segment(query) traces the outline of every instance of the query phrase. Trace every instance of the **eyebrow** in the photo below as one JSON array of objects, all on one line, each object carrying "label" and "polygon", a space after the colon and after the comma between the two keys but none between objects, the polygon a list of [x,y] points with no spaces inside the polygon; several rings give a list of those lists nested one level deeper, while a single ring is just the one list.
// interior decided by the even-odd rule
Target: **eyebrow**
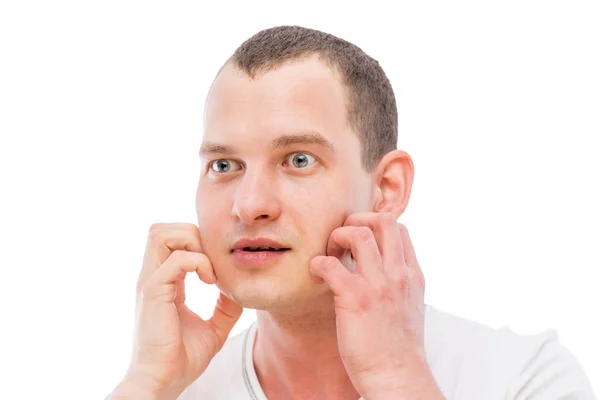
[{"label": "eyebrow", "polygon": [[209,142],[203,142],[201,146],[199,154],[203,156],[211,154],[236,154],[237,150],[233,146],[225,145]]},{"label": "eyebrow", "polygon": [[[323,136],[317,132],[304,132],[306,133],[289,134],[285,134],[278,137],[271,142],[270,147],[273,149],[278,149],[288,147],[295,144],[315,144],[326,148],[329,150],[333,151],[333,144]],[[211,154],[237,154],[237,149],[233,146],[209,142],[203,142],[199,153],[201,157]]]}]

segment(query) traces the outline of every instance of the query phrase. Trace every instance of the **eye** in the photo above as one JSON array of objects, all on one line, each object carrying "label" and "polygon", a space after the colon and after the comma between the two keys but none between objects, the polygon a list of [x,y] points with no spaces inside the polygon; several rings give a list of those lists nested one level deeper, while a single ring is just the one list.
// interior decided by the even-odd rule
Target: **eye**
[{"label": "eye", "polygon": [[291,165],[297,168],[305,168],[311,165],[317,160],[312,156],[306,153],[300,152],[296,152],[298,153],[293,153],[289,155],[286,161],[286,165]]},{"label": "eye", "polygon": [[211,162],[210,167],[212,170],[218,173],[224,173],[234,171],[241,169],[240,164],[233,160],[227,159],[219,159]]}]

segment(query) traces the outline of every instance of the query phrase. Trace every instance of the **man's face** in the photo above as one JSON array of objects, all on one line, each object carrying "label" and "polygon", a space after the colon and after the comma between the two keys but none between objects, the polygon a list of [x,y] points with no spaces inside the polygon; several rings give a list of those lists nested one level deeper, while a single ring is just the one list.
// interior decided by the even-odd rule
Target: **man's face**
[{"label": "man's face", "polygon": [[[205,110],[201,171],[197,190],[196,207],[203,250],[213,264],[220,290],[245,308],[264,310],[279,310],[305,304],[330,293],[326,284],[317,284],[310,278],[309,263],[314,256],[325,254],[329,233],[343,224],[348,214],[371,210],[371,176],[361,167],[359,139],[346,123],[345,91],[335,72],[314,57],[279,67],[253,80],[230,65],[223,68],[210,90]],[[239,239],[272,239],[288,250],[276,252],[254,252],[235,248]]]}]

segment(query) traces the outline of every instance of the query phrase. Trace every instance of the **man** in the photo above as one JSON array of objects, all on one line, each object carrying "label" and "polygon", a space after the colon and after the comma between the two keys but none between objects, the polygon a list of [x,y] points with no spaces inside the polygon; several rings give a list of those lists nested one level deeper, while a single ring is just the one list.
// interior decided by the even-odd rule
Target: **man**
[{"label": "man", "polygon": [[[495,330],[423,305],[424,279],[406,228],[396,222],[408,204],[415,172],[409,154],[397,149],[397,108],[392,88],[379,64],[354,45],[326,33],[299,27],[284,26],[261,31],[241,45],[219,72],[209,92],[205,108],[204,135],[200,153],[203,162],[195,200],[199,224],[156,224],[151,227],[138,285],[136,333],[131,363],[125,378],[112,393],[112,399],[450,399],[594,399],[589,382],[573,355],[559,343],[553,330],[525,337],[506,329]],[[196,272],[204,282],[218,285],[221,292],[213,317],[205,322],[186,307],[183,279],[187,272]],[[244,308],[257,309],[257,320],[247,331],[226,340]]]}]

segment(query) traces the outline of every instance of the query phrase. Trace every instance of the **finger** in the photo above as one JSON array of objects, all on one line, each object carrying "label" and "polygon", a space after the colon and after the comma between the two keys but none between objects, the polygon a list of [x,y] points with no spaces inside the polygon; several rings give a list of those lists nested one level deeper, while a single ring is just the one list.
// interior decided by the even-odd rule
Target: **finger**
[{"label": "finger", "polygon": [[176,300],[178,281],[184,279],[186,274],[190,272],[196,272],[202,281],[208,284],[212,284],[216,283],[216,277],[211,264],[206,255],[198,253],[175,250],[149,280],[143,286],[141,292],[143,298],[151,300],[158,299],[166,303],[170,303]]},{"label": "finger", "polygon": [[151,225],[151,229],[153,228],[161,230],[162,229],[172,229],[193,230],[198,230],[198,226],[194,224],[190,223],[180,222],[169,222],[171,223],[156,222]]},{"label": "finger", "polygon": [[398,229],[400,233],[405,256],[408,274],[407,272],[409,281],[412,282],[413,287],[419,288],[419,292],[424,296],[425,286],[426,285],[424,274],[420,266],[416,257],[416,253],[413,245],[408,230],[405,225],[398,223]]},{"label": "finger", "polygon": [[150,227],[141,271],[138,278],[137,287],[138,292],[145,283],[175,250],[184,250],[201,253],[202,249],[200,243],[200,234],[198,228],[192,224],[176,223],[178,224],[154,224]]},{"label": "finger", "polygon": [[378,246],[381,256],[384,270],[388,270],[391,268],[397,268],[404,264],[404,250],[396,216],[391,213],[386,213],[369,212],[365,213],[356,213],[349,216],[344,223],[344,226],[367,226],[372,230]]},{"label": "finger", "polygon": [[185,286],[185,279],[181,279],[176,282],[176,297],[174,301],[176,305],[184,304],[185,302],[186,297]]},{"label": "finger", "polygon": [[338,255],[346,249],[350,249],[356,262],[356,272],[370,277],[377,269],[382,270],[382,262],[378,247],[372,231],[367,227],[353,227],[350,226],[337,228],[330,234],[327,247],[327,255],[334,256]]},{"label": "finger", "polygon": [[151,269],[156,270],[174,250],[184,250],[202,253],[199,228],[192,224],[178,223],[168,224],[158,223],[152,225],[149,230],[147,245],[147,252],[145,255],[148,260],[148,265]]},{"label": "finger", "polygon": [[417,259],[415,250],[411,239],[408,230],[404,224],[398,223],[398,230],[401,238],[402,244],[404,251],[404,256],[406,263],[409,268],[420,268]]},{"label": "finger", "polygon": [[219,339],[219,347],[222,347],[226,340],[231,330],[242,314],[243,308],[226,296],[221,292],[212,316],[208,321],[208,322],[213,328]]},{"label": "finger", "polygon": [[342,296],[348,292],[354,292],[358,289],[356,277],[353,273],[347,270],[337,257],[329,256],[316,256],[309,262],[309,269],[312,274],[320,278],[329,285],[335,296]]}]

